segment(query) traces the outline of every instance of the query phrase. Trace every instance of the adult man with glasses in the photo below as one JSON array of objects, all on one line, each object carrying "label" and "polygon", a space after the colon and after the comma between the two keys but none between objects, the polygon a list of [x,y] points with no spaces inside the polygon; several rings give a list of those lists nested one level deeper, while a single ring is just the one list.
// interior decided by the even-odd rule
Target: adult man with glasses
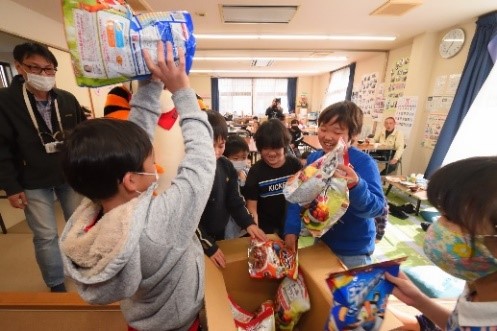
[{"label": "adult man with glasses", "polygon": [[58,232],[55,214],[55,198],[59,199],[66,221],[80,202],[80,198],[65,182],[59,162],[59,149],[63,143],[65,134],[86,118],[84,112],[75,97],[69,92],[55,88],[55,77],[58,63],[52,52],[46,47],[37,43],[25,43],[15,46],[13,53],[16,68],[19,74],[13,78],[11,86],[0,89],[0,188],[6,191],[11,207],[23,209],[28,224],[34,235],[33,241],[35,249],[36,258],[45,282],[52,292],[65,291],[63,267],[58,242]]}]

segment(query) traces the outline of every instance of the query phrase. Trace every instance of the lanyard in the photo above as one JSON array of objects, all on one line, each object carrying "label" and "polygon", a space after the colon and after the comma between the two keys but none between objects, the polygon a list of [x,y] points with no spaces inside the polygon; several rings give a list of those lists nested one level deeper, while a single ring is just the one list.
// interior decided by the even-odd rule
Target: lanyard
[{"label": "lanyard", "polygon": [[[26,83],[24,83],[23,86],[23,95],[26,106],[31,119],[41,141],[42,145],[46,145],[45,144],[40,131],[38,123],[35,117],[31,103],[28,96],[26,87]],[[60,115],[57,99],[54,99],[53,104],[54,102],[55,111],[60,131],[63,135],[63,128]],[[55,137],[51,136],[56,140]]]}]

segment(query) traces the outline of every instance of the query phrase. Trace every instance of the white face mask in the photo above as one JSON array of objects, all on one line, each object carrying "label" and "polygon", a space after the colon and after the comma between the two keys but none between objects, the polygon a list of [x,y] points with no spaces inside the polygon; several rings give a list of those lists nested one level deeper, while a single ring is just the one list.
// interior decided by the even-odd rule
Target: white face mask
[{"label": "white face mask", "polygon": [[47,92],[51,90],[55,85],[55,76],[46,76],[38,75],[30,73],[26,73],[27,75],[27,83],[32,87],[37,90]]},{"label": "white face mask", "polygon": [[242,170],[246,168],[246,162],[247,161],[243,160],[238,161],[230,160],[237,172]]},{"label": "white face mask", "polygon": [[[148,188],[153,187],[154,190],[157,187],[159,178],[159,175],[157,171],[156,171],[152,173],[150,172],[134,172],[135,174],[142,175],[151,176],[155,176],[155,180]],[[135,192],[140,194],[144,192],[136,190]]]}]

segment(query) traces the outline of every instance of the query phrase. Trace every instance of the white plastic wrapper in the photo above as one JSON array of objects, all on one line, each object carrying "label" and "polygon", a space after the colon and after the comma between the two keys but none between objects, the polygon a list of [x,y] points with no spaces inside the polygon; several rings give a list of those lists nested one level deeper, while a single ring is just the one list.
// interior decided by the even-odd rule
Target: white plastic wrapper
[{"label": "white plastic wrapper", "polygon": [[344,162],[343,154],[346,146],[342,139],[340,140],[333,150],[323,156],[297,173],[288,180],[283,192],[287,201],[293,203],[297,203],[301,206],[305,206],[311,203],[328,184],[329,180],[333,175],[339,164],[343,164]]}]

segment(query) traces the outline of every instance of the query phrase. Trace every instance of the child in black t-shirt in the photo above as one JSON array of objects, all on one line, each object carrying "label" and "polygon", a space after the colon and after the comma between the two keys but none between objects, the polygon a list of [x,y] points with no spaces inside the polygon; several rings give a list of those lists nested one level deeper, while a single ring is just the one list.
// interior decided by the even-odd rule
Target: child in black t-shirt
[{"label": "child in black t-shirt", "polygon": [[302,168],[300,161],[296,158],[285,154],[285,148],[289,145],[291,137],[287,128],[278,119],[271,119],[261,125],[254,137],[257,148],[261,155],[261,159],[250,168],[245,185],[242,189],[242,191],[247,201],[247,207],[254,217],[254,220],[265,233],[276,233],[281,235],[283,230],[286,206],[286,202],[283,192],[287,179]]}]

